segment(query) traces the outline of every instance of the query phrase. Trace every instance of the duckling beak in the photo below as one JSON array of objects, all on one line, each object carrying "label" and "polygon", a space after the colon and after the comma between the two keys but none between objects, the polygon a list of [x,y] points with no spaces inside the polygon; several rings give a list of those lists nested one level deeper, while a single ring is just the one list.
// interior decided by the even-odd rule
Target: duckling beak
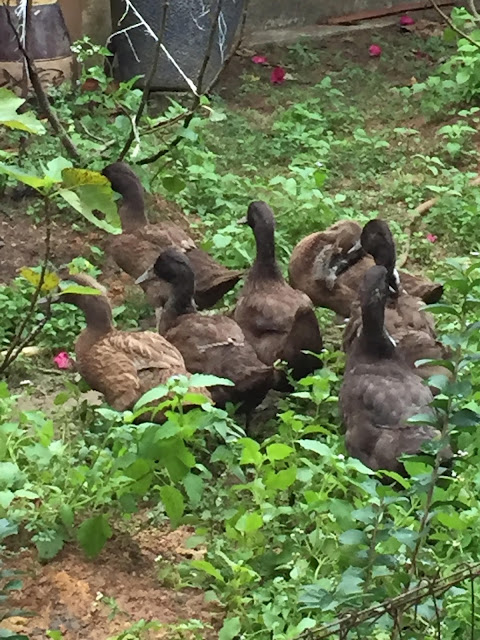
[{"label": "duckling beak", "polygon": [[153,268],[154,267],[151,267],[148,269],[141,275],[135,280],[135,284],[139,284],[153,280],[156,278]]},{"label": "duckling beak", "polygon": [[237,224],[242,225],[244,225],[248,223],[248,221],[247,216],[245,216],[237,220]]},{"label": "duckling beak", "polygon": [[355,252],[360,250],[362,247],[361,241],[360,239],[348,250],[347,255]]}]

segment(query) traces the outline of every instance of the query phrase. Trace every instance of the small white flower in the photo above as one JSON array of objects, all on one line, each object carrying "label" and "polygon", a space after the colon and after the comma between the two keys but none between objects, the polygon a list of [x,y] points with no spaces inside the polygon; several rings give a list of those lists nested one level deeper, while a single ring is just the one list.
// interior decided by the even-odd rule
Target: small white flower
[{"label": "small white flower", "polygon": [[458,453],[459,456],[463,457],[468,456],[468,452],[464,450],[459,450]]},{"label": "small white flower", "polygon": [[345,460],[345,456],[343,454],[339,454],[337,457],[338,460],[343,460],[341,461]]},{"label": "small white flower", "polygon": [[30,380],[27,379],[22,381],[19,384],[23,386],[32,386],[33,384],[34,383]]},{"label": "small white flower", "polygon": [[318,161],[314,164],[318,167],[322,167],[324,166],[322,162]]}]

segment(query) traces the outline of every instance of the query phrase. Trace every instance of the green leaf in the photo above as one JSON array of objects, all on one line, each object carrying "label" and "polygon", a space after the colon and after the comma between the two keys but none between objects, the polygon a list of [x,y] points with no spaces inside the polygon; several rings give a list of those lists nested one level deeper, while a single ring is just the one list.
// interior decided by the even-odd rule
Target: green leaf
[{"label": "green leaf", "polygon": [[224,622],[218,636],[218,640],[232,640],[240,634],[241,628],[240,618],[238,616],[233,618],[227,618]]},{"label": "green leaf", "polygon": [[62,549],[64,545],[64,539],[62,535],[58,532],[51,532],[51,537],[47,539],[40,539],[35,541],[35,543],[40,559],[45,560],[49,560],[55,557]]},{"label": "green leaf", "polygon": [[38,135],[43,135],[46,131],[45,127],[37,118],[33,112],[26,112],[18,115],[17,110],[25,103],[25,99],[17,97],[15,93],[3,87],[0,90],[0,123],[10,128],[24,131]]},{"label": "green leaf", "polygon": [[264,460],[264,456],[260,452],[260,445],[255,441],[249,438],[243,438],[238,441],[243,446],[240,460],[240,464],[253,464],[256,466],[260,466]]},{"label": "green leaf", "polygon": [[176,175],[174,176],[168,176],[162,179],[162,183],[164,187],[167,191],[173,195],[176,195],[185,189],[186,183],[180,176]]},{"label": "green leaf", "polygon": [[440,512],[435,514],[437,520],[449,530],[455,530],[460,531],[465,530],[469,526],[467,522],[463,521],[460,514],[454,513],[446,513]]},{"label": "green leaf", "polygon": [[0,519],[0,541],[1,541],[8,537],[12,535],[16,535],[18,531],[17,525],[4,518]]},{"label": "green leaf", "polygon": [[200,502],[203,495],[204,487],[204,483],[202,478],[198,475],[192,473],[188,473],[184,479],[184,486],[189,499],[193,507],[197,506]]},{"label": "green leaf", "polygon": [[348,545],[357,545],[365,542],[366,540],[364,532],[360,530],[354,529],[349,530],[345,531],[340,535],[339,540],[341,544]]},{"label": "green leaf", "polygon": [[169,388],[165,385],[161,385],[154,388],[145,393],[141,397],[134,406],[133,410],[134,412],[143,407],[149,405],[155,401],[160,400],[165,400],[169,392]]},{"label": "green leaf", "polygon": [[22,479],[22,474],[17,464],[9,461],[4,462],[0,462],[0,488],[10,488]]},{"label": "green leaf", "polygon": [[267,446],[266,453],[267,457],[271,462],[285,459],[293,453],[294,453],[294,449],[287,445],[279,443],[275,443]]},{"label": "green leaf", "polygon": [[257,512],[251,513],[244,513],[238,520],[235,526],[236,529],[242,533],[251,533],[256,531],[263,526],[263,519],[261,515]]},{"label": "green leaf", "polygon": [[80,544],[88,557],[93,558],[99,554],[107,541],[112,535],[112,531],[105,514],[92,517],[83,522],[78,529],[77,538]]},{"label": "green leaf", "polygon": [[56,183],[51,177],[41,177],[34,175],[25,173],[20,169],[13,166],[0,163],[0,172],[9,176],[29,186],[38,190],[51,188]]},{"label": "green leaf", "polygon": [[62,504],[59,510],[60,517],[62,522],[67,528],[71,528],[74,523],[74,514],[73,510],[71,506],[66,504]]},{"label": "green leaf", "polygon": [[267,476],[265,480],[265,484],[267,488],[277,490],[285,490],[291,486],[295,481],[297,477],[297,466],[289,466],[288,468],[272,474]]},{"label": "green leaf", "polygon": [[197,374],[199,373],[191,375],[189,379],[189,387],[208,387],[220,385],[225,386],[234,386],[234,383],[232,381],[225,378],[221,378],[210,374]]},{"label": "green leaf", "polygon": [[[57,194],[62,198],[73,208],[77,211],[87,220],[97,227],[102,229],[112,234],[121,234],[121,227],[116,206],[113,199],[113,192],[110,186],[100,185],[86,185],[78,188],[74,191],[70,189],[60,189]],[[94,214],[94,210],[101,210],[105,215],[104,219],[98,217]]]},{"label": "green leaf", "polygon": [[174,487],[166,485],[160,488],[159,493],[167,514],[171,522],[172,528],[176,528],[180,522],[184,512],[184,501],[183,496],[179,490]]},{"label": "green leaf", "polygon": [[15,497],[15,495],[11,490],[5,489],[7,490],[0,491],[0,508],[5,509],[7,509],[10,505]]},{"label": "green leaf", "polygon": [[328,446],[318,441],[309,439],[303,439],[298,441],[299,445],[306,450],[312,451],[322,456],[324,456],[330,459],[332,456],[332,452]]},{"label": "green leaf", "polygon": [[63,640],[64,636],[60,630],[48,630],[46,634],[47,636],[53,640]]},{"label": "green leaf", "polygon": [[203,571],[214,578],[223,583],[226,582],[225,581],[220,571],[215,568],[210,562],[203,560],[191,560],[190,565],[194,568]]},{"label": "green leaf", "polygon": [[69,285],[63,289],[59,293],[59,295],[73,294],[88,295],[102,295],[102,292],[100,290],[93,287],[89,287],[80,285]]}]

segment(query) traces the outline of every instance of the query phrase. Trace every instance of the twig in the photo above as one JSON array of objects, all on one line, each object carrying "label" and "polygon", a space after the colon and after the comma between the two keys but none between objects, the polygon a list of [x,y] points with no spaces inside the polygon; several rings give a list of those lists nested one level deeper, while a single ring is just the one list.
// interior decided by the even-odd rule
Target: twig
[{"label": "twig", "polygon": [[45,279],[47,267],[50,257],[51,226],[50,207],[50,202],[48,198],[44,196],[45,234],[45,252],[38,283],[32,296],[29,307],[10,345],[0,366],[0,374],[3,374],[13,361],[18,358],[23,348],[33,339],[37,336],[45,324],[48,320],[49,309],[44,320],[36,328],[30,331],[26,337],[22,340],[22,335],[25,329],[31,321],[35,312],[36,307]]},{"label": "twig", "polygon": [[[64,147],[73,159],[80,161],[81,157],[78,151],[51,106],[47,95],[42,84],[34,61],[23,44],[17,29],[13,22],[10,12],[7,9],[6,14],[8,23],[14,34],[18,47],[24,58],[28,72],[29,79],[34,90],[40,107],[44,111],[48,121],[54,131],[59,137]],[[26,11],[29,12],[30,3],[28,3]],[[7,7],[5,0],[2,6]],[[27,25],[29,19],[27,13]]]},{"label": "twig", "polygon": [[[197,83],[197,95],[195,95],[190,109],[186,115],[183,125],[183,130],[187,129],[200,105],[202,96],[208,94],[216,83],[222,72],[230,61],[242,40],[245,27],[248,8],[250,0],[245,0],[243,8],[243,12],[241,24],[239,28],[237,37],[222,65],[208,85],[202,92],[201,87],[210,57],[213,41],[222,4],[222,0],[218,0],[216,15],[213,21],[209,39],[209,44],[207,52],[200,71]],[[150,156],[141,160],[136,164],[140,165],[149,164],[154,162],[166,155],[184,139],[183,131],[165,148]]]},{"label": "twig", "polygon": [[346,626],[350,629],[373,618],[377,619],[386,613],[391,615],[400,608],[404,610],[413,606],[428,596],[439,597],[451,588],[467,579],[474,579],[480,577],[480,562],[459,570],[447,577],[441,578],[436,577],[427,583],[422,584],[399,595],[388,599],[381,603],[362,610],[352,611],[319,628],[306,631],[297,636],[297,640],[321,640],[337,633],[339,628]]},{"label": "twig", "polygon": [[131,127],[130,133],[118,158],[118,161],[123,161],[131,147],[135,139],[138,139],[138,127],[149,97],[152,82],[157,70],[164,35],[166,27],[167,14],[170,0],[164,0],[163,9],[161,19],[161,25],[155,49],[153,62],[148,76],[145,83],[141,101]]},{"label": "twig", "polygon": [[480,21],[480,15],[476,8],[475,4],[475,0],[469,0],[468,3],[469,8],[476,21]]},{"label": "twig", "polygon": [[430,0],[431,4],[437,12],[453,31],[454,31],[462,37],[478,48],[480,48],[480,43],[475,40],[470,36],[456,26],[448,15],[441,9],[436,0]]}]

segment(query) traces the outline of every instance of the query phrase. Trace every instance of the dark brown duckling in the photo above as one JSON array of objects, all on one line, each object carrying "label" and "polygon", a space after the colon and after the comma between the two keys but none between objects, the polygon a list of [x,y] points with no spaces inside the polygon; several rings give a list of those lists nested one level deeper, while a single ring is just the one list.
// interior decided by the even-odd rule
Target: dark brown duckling
[{"label": "dark brown duckling", "polygon": [[[178,350],[163,337],[153,332],[130,332],[117,330],[113,325],[111,307],[104,288],[93,278],[85,274],[68,276],[76,284],[98,290],[100,295],[90,295],[83,293],[66,293],[54,297],[53,302],[63,302],[73,304],[84,312],[87,326],[79,336],[75,344],[76,368],[91,388],[103,394],[108,404],[118,411],[130,410],[141,396],[149,390],[166,382],[172,375],[188,375],[183,358]],[[160,413],[155,416],[155,422],[164,422],[165,416]],[[204,389],[197,390],[208,398],[210,394]]]},{"label": "dark brown duckling", "polygon": [[[302,239],[293,250],[289,265],[289,281],[292,286],[305,292],[316,306],[330,308],[342,317],[349,317],[351,304],[357,297],[359,287],[366,272],[374,264],[374,260],[365,252],[360,243],[362,228],[358,223],[352,220],[340,220],[324,231],[314,233]],[[399,276],[403,288],[411,295],[420,298],[428,304],[438,301],[443,293],[443,286],[420,276],[414,276],[402,271]]]},{"label": "dark brown duckling", "polygon": [[[365,465],[374,470],[383,469],[404,474],[404,468],[397,458],[403,454],[415,454],[419,452],[423,444],[441,436],[432,426],[408,424],[406,420],[417,414],[434,415],[430,405],[433,399],[431,391],[403,359],[385,330],[384,314],[389,294],[388,273],[384,266],[374,266],[366,273],[360,294],[362,327],[348,355],[345,373],[340,393],[340,407],[346,431],[346,447],[349,454],[361,460]],[[444,451],[444,458],[452,457],[448,446]]]},{"label": "dark brown duckling", "polygon": [[241,328],[233,319],[223,315],[198,315],[194,300],[195,278],[192,268],[186,256],[173,247],[162,252],[151,269],[144,276],[149,278],[154,277],[164,280],[170,284],[171,294],[161,314],[158,330],[169,342],[177,347],[184,359],[187,369],[192,373],[208,373],[231,380],[235,386],[219,386],[211,388],[211,393],[216,405],[224,406],[226,402],[241,403],[243,408],[247,413],[260,403],[273,385],[273,368],[260,362],[253,348],[246,340]]},{"label": "dark brown duckling", "polygon": [[[361,244],[364,250],[374,257],[376,264],[386,267],[389,286],[389,294],[385,310],[385,328],[396,344],[398,352],[411,367],[415,367],[415,362],[422,359],[448,359],[450,353],[436,338],[434,322],[432,315],[423,310],[423,302],[404,291],[395,268],[396,254],[395,244],[388,225],[385,221],[376,219],[368,222],[362,231]],[[355,338],[361,330],[362,320],[361,302],[357,299],[351,306],[351,316],[344,333],[343,348],[347,352],[351,349]],[[417,374],[426,379],[435,374],[448,376],[449,372],[445,367],[424,364],[417,368]]]},{"label": "dark brown duckling", "polygon": [[259,359],[267,365],[272,365],[278,359],[286,361],[295,379],[300,379],[321,366],[320,360],[315,356],[303,351],[309,351],[319,355],[323,345],[319,327],[311,301],[306,294],[291,287],[285,282],[275,257],[275,242],[274,238],[275,222],[273,213],[266,202],[252,202],[248,209],[247,217],[242,221],[252,228],[256,243],[256,258],[247,276],[234,312],[234,318],[242,329],[248,342],[253,345]]},{"label": "dark brown duckling", "polygon": [[[146,218],[142,185],[133,170],[125,163],[117,162],[106,167],[102,172],[110,181],[113,189],[121,195],[123,200],[119,210],[123,233],[113,238],[109,251],[120,268],[136,279],[152,265],[161,251],[172,246],[187,254],[195,274],[196,285],[195,300],[199,308],[208,308],[216,304],[241,278],[242,272],[227,268],[217,262],[204,251],[198,248],[190,236],[175,224],[168,222],[150,224]],[[156,279],[142,285],[150,304],[155,307],[160,301],[166,302],[169,292],[164,283]]]}]

